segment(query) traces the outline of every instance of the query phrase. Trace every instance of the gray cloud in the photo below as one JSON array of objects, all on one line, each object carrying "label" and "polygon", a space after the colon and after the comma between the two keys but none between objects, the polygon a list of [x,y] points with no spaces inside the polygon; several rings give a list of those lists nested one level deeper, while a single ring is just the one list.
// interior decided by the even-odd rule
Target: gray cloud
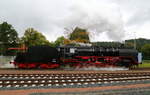
[{"label": "gray cloud", "polygon": [[126,24],[130,26],[131,25],[136,25],[134,24],[140,25],[145,23],[150,20],[150,8],[149,3],[150,5],[150,0],[114,0],[117,4],[118,2],[118,6],[119,4],[122,11],[122,12],[126,13],[124,14],[129,16],[129,19],[128,19]]},{"label": "gray cloud", "polygon": [[141,25],[145,23],[150,21],[150,8],[148,9],[144,9],[140,11],[135,12],[135,14],[130,18],[128,23],[126,24],[130,25],[133,25],[138,24],[136,25]]},{"label": "gray cloud", "polygon": [[[57,35],[59,33],[55,32],[60,29],[53,29],[56,28],[55,24],[58,18],[63,14],[63,10],[60,10],[65,7],[60,3],[63,3],[63,1],[48,0],[44,0],[44,2],[41,0],[10,0],[1,0],[0,3],[0,21],[8,21],[8,23],[10,23],[16,28],[20,35],[24,35],[23,34],[26,28],[32,27],[36,29],[41,32],[43,32],[50,40],[54,40],[50,38],[50,37],[54,38],[51,36],[47,36],[47,34],[50,35],[55,34]],[[65,0],[64,1],[65,3]]]}]

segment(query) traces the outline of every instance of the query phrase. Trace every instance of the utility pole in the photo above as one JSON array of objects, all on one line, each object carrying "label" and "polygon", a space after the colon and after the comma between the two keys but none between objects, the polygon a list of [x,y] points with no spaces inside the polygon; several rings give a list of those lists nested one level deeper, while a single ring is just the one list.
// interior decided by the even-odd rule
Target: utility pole
[{"label": "utility pole", "polygon": [[3,54],[3,42],[0,42],[0,56],[4,55]]},{"label": "utility pole", "polygon": [[134,32],[135,39],[134,40],[134,49],[136,49],[136,32]]}]

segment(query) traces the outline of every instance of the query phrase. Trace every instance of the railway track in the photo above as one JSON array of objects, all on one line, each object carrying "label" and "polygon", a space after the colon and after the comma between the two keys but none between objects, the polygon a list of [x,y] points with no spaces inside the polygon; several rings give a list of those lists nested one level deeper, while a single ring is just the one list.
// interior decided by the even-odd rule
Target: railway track
[{"label": "railway track", "polygon": [[150,80],[150,72],[137,72],[129,73],[125,72],[127,73],[76,73],[68,73],[48,74],[0,74],[0,88],[17,88],[26,87],[24,88],[33,87],[53,87],[53,86],[57,87],[64,86],[62,87],[73,86],[83,85],[96,84],[100,84],[113,83],[126,82],[131,81],[135,81]]}]

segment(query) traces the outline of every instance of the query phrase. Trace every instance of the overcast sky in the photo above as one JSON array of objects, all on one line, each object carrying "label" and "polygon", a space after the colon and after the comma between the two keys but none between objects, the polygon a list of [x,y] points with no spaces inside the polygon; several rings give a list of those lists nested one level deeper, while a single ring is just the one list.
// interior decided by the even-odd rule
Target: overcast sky
[{"label": "overcast sky", "polygon": [[90,35],[90,39],[93,41],[120,41],[131,38],[140,38],[138,37],[146,38],[150,38],[150,0],[0,0],[0,23],[4,22],[2,21],[6,21],[11,24],[12,24],[15,29],[16,29],[20,36],[22,36],[24,32],[27,28],[32,27],[36,29],[37,31],[41,32],[46,36],[49,41],[54,41],[58,37],[63,35],[66,36],[66,32],[67,33],[72,29],[77,26],[82,28],[86,28],[89,31]]}]

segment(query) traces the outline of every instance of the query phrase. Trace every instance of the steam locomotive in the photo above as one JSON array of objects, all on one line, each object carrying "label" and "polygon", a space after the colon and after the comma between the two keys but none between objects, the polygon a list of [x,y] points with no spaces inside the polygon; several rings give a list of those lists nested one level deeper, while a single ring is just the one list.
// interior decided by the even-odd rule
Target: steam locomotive
[{"label": "steam locomotive", "polygon": [[89,46],[60,46],[56,48],[55,48],[48,46],[31,46],[33,47],[29,47],[26,52],[18,53],[16,57],[12,63],[18,68],[25,68],[23,69],[30,68],[51,68],[55,69],[56,68],[60,68],[65,66],[69,66],[72,68],[79,68],[92,66],[97,67],[111,67],[109,66],[116,67],[124,67],[131,68],[137,66],[138,66],[139,62],[138,61],[138,51],[134,49],[122,48],[107,47]]}]

